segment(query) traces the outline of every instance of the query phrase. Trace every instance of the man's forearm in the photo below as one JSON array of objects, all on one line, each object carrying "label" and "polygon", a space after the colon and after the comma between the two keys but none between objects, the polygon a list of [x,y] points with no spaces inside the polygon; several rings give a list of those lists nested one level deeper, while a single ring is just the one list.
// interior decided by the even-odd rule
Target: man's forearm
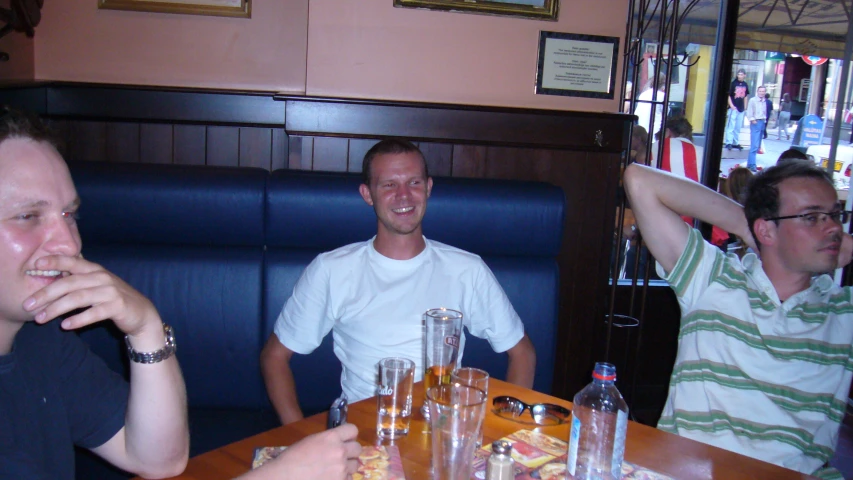
[{"label": "man's forearm", "polygon": [[279,371],[273,374],[268,374],[264,368],[264,378],[270,400],[274,407],[283,425],[295,422],[304,418],[304,416],[298,403],[292,372],[288,365],[283,368],[280,367]]},{"label": "man's forearm", "polygon": [[527,388],[532,388],[535,373],[536,361],[536,357],[534,348],[526,333],[523,338],[512,348],[508,352],[508,362],[506,378],[508,382]]},{"label": "man's forearm", "polygon": [[143,364],[131,362],[130,391],[125,427],[125,444],[128,458],[141,467],[134,470],[138,473],[149,472],[147,476],[173,475],[182,471],[187,461],[189,450],[189,437],[187,415],[186,389],[177,359],[174,355],[166,360],[153,364]]},{"label": "man's forearm", "polygon": [[[693,217],[744,238],[751,235],[742,206],[727,197],[707,188],[701,184],[667,172],[644,166],[632,165],[628,168],[635,170],[634,178],[629,179],[631,183],[629,195],[652,194],[667,208],[679,215]],[[640,212],[635,208],[635,215],[639,216]]]},{"label": "man's forearm", "polygon": [[261,371],[269,397],[282,423],[286,424],[301,420],[304,416],[299,406],[292,370],[288,364],[293,353],[281,344],[276,336],[272,335],[268,340],[261,354]]}]

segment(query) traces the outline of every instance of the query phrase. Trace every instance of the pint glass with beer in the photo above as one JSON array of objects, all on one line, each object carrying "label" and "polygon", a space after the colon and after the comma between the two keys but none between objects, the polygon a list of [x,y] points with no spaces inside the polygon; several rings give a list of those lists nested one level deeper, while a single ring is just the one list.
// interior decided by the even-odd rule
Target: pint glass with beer
[{"label": "pint glass with beer", "polygon": [[429,310],[424,314],[425,330],[425,367],[424,381],[425,403],[421,411],[426,419],[429,419],[429,411],[426,407],[426,393],[432,386],[450,383],[450,375],[456,367],[461,335],[463,314],[458,311],[441,307]]}]

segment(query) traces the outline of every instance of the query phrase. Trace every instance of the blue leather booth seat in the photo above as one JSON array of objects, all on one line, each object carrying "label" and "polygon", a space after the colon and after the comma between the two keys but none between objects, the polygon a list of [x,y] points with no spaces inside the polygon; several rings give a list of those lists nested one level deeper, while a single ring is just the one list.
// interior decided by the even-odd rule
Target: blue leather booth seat
[{"label": "blue leather booth seat", "polygon": [[[110,269],[151,299],[165,321],[175,328],[180,363],[186,380],[190,410],[192,456],[270,428],[278,423],[266,396],[259,368],[259,354],[283,305],[305,267],[318,253],[372,237],[376,230],[376,216],[359,196],[357,175],[238,168],[80,162],[70,166],[82,202],[80,226],[85,257]],[[534,389],[550,393],[554,368],[558,299],[558,273],[555,258],[560,247],[565,201],[561,189],[544,183],[491,180],[436,178],[424,224],[425,236],[481,255],[490,266],[521,317],[538,353]],[[309,415],[325,409],[340,392],[340,365],[332,351],[332,339],[330,335],[311,355],[296,355],[291,363],[303,412]],[[127,360],[119,333],[108,325],[98,325],[80,334],[114,370],[127,374]],[[487,342],[468,335],[462,364],[484,368],[500,379],[505,375],[507,356],[495,354]],[[87,471],[78,478],[107,478],[104,473]],[[77,472],[91,467],[88,459],[82,459]]]}]

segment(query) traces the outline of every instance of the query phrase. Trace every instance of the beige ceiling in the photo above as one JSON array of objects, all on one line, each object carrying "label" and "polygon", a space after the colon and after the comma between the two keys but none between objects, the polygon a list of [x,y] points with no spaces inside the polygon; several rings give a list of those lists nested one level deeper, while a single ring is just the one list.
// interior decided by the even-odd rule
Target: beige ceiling
[{"label": "beige ceiling", "polygon": [[[844,45],[850,18],[853,13],[853,0],[741,0],[736,41],[736,48],[771,51],[838,58],[843,58]],[[680,0],[680,16],[692,4],[680,29],[679,43],[695,43],[714,46],[721,0]],[[658,0],[635,0],[636,11],[646,3],[646,18],[652,17]],[[656,24],[652,23],[642,37],[653,42],[657,36]],[[671,5],[672,0],[659,0]]]}]

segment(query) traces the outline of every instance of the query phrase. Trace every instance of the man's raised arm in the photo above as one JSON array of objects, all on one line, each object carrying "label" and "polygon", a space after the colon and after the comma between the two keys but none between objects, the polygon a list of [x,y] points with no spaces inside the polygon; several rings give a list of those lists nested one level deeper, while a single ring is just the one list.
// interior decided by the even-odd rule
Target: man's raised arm
[{"label": "man's raised arm", "polygon": [[653,168],[635,163],[628,166],[624,174],[625,189],[644,241],[654,257],[668,273],[673,269],[685,248],[689,231],[687,226],[680,216],[684,215],[694,217],[717,226],[744,239],[751,247],[755,246],[741,206],[727,197],[719,194],[696,182]]},{"label": "man's raised arm", "polygon": [[301,420],[304,416],[299,406],[293,374],[289,364],[293,352],[282,344],[274,332],[272,332],[261,353],[261,370],[269,397],[282,423],[286,424]]}]

